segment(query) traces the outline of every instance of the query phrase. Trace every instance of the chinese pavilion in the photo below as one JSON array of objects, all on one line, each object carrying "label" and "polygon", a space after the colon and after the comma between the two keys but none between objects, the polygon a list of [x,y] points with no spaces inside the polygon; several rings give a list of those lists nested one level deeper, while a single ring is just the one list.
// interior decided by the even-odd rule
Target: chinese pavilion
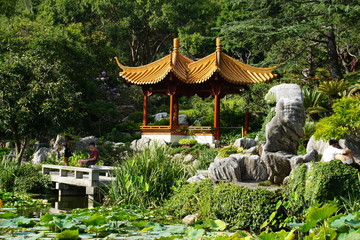
[{"label": "chinese pavilion", "polygon": [[[137,67],[130,67],[122,65],[115,57],[118,66],[123,70],[120,74],[125,80],[131,83],[142,87],[143,95],[144,93],[143,114],[142,137],[155,138],[161,138],[168,142],[176,142],[182,138],[194,138],[200,143],[212,143],[216,140],[220,140],[220,99],[227,94],[239,94],[248,89],[248,85],[273,80],[276,75],[272,73],[275,68],[256,68],[243,63],[229,56],[222,52],[220,39],[216,38],[216,51],[213,53],[197,61],[194,61],[186,57],[179,52],[179,41],[176,37],[174,41],[173,51],[168,55],[156,61],[146,65]],[[210,96],[214,96],[214,122],[213,126],[205,127],[193,127],[179,126],[178,121],[179,108],[178,103],[179,98],[183,96],[190,97],[196,94],[202,98]],[[148,126],[147,115],[148,98],[154,94],[165,94],[170,96],[170,113],[169,126]],[[248,134],[248,114],[245,114],[244,134]]]}]

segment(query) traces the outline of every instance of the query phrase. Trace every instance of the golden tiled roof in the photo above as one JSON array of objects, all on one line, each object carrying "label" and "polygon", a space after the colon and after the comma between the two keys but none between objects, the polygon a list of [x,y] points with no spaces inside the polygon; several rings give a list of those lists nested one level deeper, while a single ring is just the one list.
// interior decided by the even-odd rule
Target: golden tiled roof
[{"label": "golden tiled roof", "polygon": [[276,75],[271,72],[275,69],[273,68],[259,68],[253,67],[232,58],[221,51],[220,39],[217,39],[217,47],[216,52],[205,57],[197,61],[194,61],[180,54],[178,50],[179,46],[178,39],[174,39],[174,49],[172,53],[156,61],[146,65],[138,67],[130,67],[124,66],[116,59],[118,65],[124,71],[119,74],[128,81],[137,85],[154,84],[161,81],[171,72],[180,80],[188,84],[196,84],[204,82],[211,78],[216,71],[227,81],[234,84],[252,84],[269,81],[275,77]]}]

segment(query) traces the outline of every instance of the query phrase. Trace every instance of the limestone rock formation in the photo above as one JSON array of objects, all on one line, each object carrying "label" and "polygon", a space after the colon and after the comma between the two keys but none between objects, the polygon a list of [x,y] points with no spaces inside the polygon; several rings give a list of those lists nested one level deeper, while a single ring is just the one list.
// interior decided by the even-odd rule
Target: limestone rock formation
[{"label": "limestone rock formation", "polygon": [[83,151],[84,149],[88,149],[90,143],[93,142],[96,144],[98,143],[98,138],[97,138],[93,136],[89,136],[82,138],[77,141],[75,145],[73,150],[76,151]]},{"label": "limestone rock formation", "polygon": [[303,98],[300,86],[293,84],[281,84],[270,89],[268,94],[273,94],[277,101],[275,110],[276,114],[266,127],[266,143],[264,149],[267,152],[276,152],[281,151],[292,154],[296,154],[298,147],[300,138],[303,137],[303,128],[305,121],[305,113],[303,103]]},{"label": "limestone rock formation", "polygon": [[167,112],[160,112],[162,113],[158,113],[154,115],[153,116],[155,121],[160,121],[161,119],[168,118],[169,116]]},{"label": "limestone rock formation", "polygon": [[150,147],[155,145],[159,146],[166,145],[166,143],[164,140],[160,139],[156,139],[144,138],[140,138],[142,139],[135,140],[131,142],[130,148],[134,150],[135,151],[140,151],[147,147]]},{"label": "limestone rock formation", "polygon": [[234,154],[226,158],[221,159],[217,158],[214,162],[210,164],[209,170],[212,174],[215,180],[225,180],[235,182],[250,180],[262,181],[267,179],[268,175],[264,164],[258,155],[248,155]]},{"label": "limestone rock formation", "polygon": [[253,147],[257,145],[257,143],[254,139],[248,138],[238,138],[240,139],[236,139],[233,145],[237,147],[241,147],[245,149],[251,149],[249,148]]},{"label": "limestone rock formation", "polygon": [[50,155],[51,157],[52,151],[52,149],[50,148],[41,147],[39,150],[34,153],[32,160],[32,164],[34,165],[38,165],[42,163],[43,161],[47,160]]},{"label": "limestone rock formation", "polygon": [[[345,149],[351,149],[354,158],[359,164],[360,162],[360,142],[353,139],[340,139],[339,142],[340,146]],[[311,152],[311,151],[315,150],[320,154],[322,155],[325,149],[329,146],[328,142],[326,142],[320,139],[321,140],[315,140],[315,136],[312,136],[309,141],[306,149],[307,153]]]},{"label": "limestone rock formation", "polygon": [[267,171],[268,175],[268,180],[276,184],[282,184],[284,179],[289,175],[291,171],[291,167],[289,159],[294,156],[294,155],[283,152],[267,152],[261,156],[265,164]]}]

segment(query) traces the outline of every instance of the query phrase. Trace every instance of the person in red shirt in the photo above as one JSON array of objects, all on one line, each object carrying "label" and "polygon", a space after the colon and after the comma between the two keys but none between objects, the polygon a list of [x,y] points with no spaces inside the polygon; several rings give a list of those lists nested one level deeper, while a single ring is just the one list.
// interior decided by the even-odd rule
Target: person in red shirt
[{"label": "person in red shirt", "polygon": [[99,153],[98,149],[96,149],[94,141],[89,144],[90,152],[90,158],[84,159],[80,159],[78,162],[78,166],[81,167],[84,165],[90,166],[91,165],[95,165],[97,162],[99,158]]}]

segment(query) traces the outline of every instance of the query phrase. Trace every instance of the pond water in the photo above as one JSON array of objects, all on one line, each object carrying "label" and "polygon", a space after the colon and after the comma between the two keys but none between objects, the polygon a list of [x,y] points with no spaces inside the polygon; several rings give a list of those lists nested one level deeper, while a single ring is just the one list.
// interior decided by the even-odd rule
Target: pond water
[{"label": "pond water", "polygon": [[51,195],[41,195],[31,196],[34,198],[47,200],[50,204],[47,208],[41,207],[34,207],[23,209],[18,210],[19,215],[27,217],[33,217],[37,218],[47,213],[54,214],[58,214],[65,213],[71,210],[78,208],[91,208],[101,206],[100,202],[93,201],[87,198],[87,196],[59,196],[56,194]]}]

